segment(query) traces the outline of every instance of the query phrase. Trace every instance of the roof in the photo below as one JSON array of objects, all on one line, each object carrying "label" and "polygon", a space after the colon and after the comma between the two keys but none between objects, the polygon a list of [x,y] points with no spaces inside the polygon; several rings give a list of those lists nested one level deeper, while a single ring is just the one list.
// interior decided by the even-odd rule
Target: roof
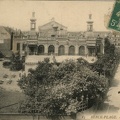
[{"label": "roof", "polygon": [[81,38],[85,38],[85,32],[81,31],[77,32],[68,32],[68,37],[74,37]]},{"label": "roof", "polygon": [[28,36],[29,35],[29,31],[22,31],[23,36]]},{"label": "roof", "polygon": [[40,29],[49,29],[53,27],[61,27],[65,29],[66,29],[68,28],[63,25],[55,21],[50,21],[52,22],[48,22],[48,23],[38,27]]},{"label": "roof", "polygon": [[108,36],[111,36],[111,32],[103,31],[94,31],[90,32],[85,32],[85,36],[88,38],[97,38],[98,36],[102,38],[104,38]]},{"label": "roof", "polygon": [[48,29],[40,31],[40,37],[50,37],[52,35],[56,35],[55,31],[52,29]]},{"label": "roof", "polygon": [[6,27],[0,26],[0,40],[9,39],[11,38],[11,34],[4,28]]},{"label": "roof", "polygon": [[23,36],[30,36],[28,35],[32,36],[36,36],[37,34],[37,32],[35,31],[22,31]]},{"label": "roof", "polygon": [[23,36],[23,34],[21,30],[19,29],[20,30],[15,30],[14,32],[14,36]]},{"label": "roof", "polygon": [[14,29],[9,27],[4,27],[9,34],[10,34],[15,31],[14,30]]},{"label": "roof", "polygon": [[80,36],[82,34],[79,32],[68,32],[68,36]]},{"label": "roof", "polygon": [[63,25],[56,22],[56,21],[52,21],[42,26],[39,26],[39,34],[40,32],[39,37],[50,37],[54,35],[54,36],[58,35],[56,36],[67,36],[67,27],[63,26]]},{"label": "roof", "polygon": [[103,31],[90,31],[92,32],[84,31],[81,31],[77,32],[68,32],[68,37],[79,38],[97,38],[98,36],[102,38],[106,37],[107,36],[111,36],[112,35],[111,32]]},{"label": "roof", "polygon": [[[104,38],[108,36],[111,36],[113,34],[111,32],[101,31],[97,31],[93,32],[95,31],[91,32],[83,31],[85,32],[81,31],[78,31],[80,32],[66,32],[66,36],[69,38],[86,39],[85,38],[89,39],[90,38],[95,38],[99,37]],[[41,30],[40,33],[40,37],[50,37],[50,35],[55,35],[56,34],[54,30],[50,29],[45,29],[47,30]]]},{"label": "roof", "polygon": [[23,34],[21,30],[20,29],[16,30],[18,29],[14,30],[13,28],[8,27],[4,27],[7,32],[11,35],[12,31],[14,34],[14,36],[23,36]]}]

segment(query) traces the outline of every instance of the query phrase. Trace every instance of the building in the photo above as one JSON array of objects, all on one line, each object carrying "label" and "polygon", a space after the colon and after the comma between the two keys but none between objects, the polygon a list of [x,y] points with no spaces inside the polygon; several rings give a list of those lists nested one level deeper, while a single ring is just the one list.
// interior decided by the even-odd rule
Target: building
[{"label": "building", "polygon": [[14,35],[13,52],[18,51],[22,54],[21,55],[27,54],[25,55],[49,55],[54,54],[58,56],[63,55],[69,55],[88,56],[94,56],[97,54],[95,53],[100,53],[104,54],[104,38],[110,34],[112,33],[110,32],[98,31],[94,31],[94,23],[92,19],[92,14],[89,15],[89,18],[87,22],[86,31],[71,32],[67,30],[67,27],[55,21],[54,18],[49,22],[47,24],[38,27],[38,32],[36,32],[36,21],[35,14],[33,11],[32,17],[30,20],[30,31],[28,31],[22,32],[22,35],[18,36]]},{"label": "building", "polygon": [[8,27],[0,26],[0,54],[1,52],[4,56],[9,57],[11,56],[11,50],[10,52],[11,48],[11,37],[12,29]]},{"label": "building", "polygon": [[12,53],[12,47],[13,43],[12,45],[13,40],[13,36],[17,36],[15,37],[19,36],[20,37],[22,33],[21,30],[14,30],[13,28],[2,26],[0,26],[0,53],[5,57],[11,57]]}]

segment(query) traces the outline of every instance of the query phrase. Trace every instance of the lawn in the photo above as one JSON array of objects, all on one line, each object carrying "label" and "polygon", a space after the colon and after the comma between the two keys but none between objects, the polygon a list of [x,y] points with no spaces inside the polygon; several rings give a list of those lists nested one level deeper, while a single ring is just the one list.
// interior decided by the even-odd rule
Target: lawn
[{"label": "lawn", "polygon": [[[0,84],[0,113],[16,113],[18,112],[18,108],[19,104],[18,104],[22,99],[23,101],[25,96],[24,95],[17,84],[18,78],[19,80],[19,73],[20,75],[21,71],[11,71],[7,68],[4,68],[2,64],[3,64],[3,61],[0,61],[0,80],[4,81],[3,84]],[[13,82],[9,83],[10,79]],[[13,76],[14,74],[14,78]]]},{"label": "lawn", "polygon": [[24,100],[25,97],[23,93],[18,91],[8,91],[0,87],[0,113],[17,113],[18,112],[19,102],[23,100]]}]

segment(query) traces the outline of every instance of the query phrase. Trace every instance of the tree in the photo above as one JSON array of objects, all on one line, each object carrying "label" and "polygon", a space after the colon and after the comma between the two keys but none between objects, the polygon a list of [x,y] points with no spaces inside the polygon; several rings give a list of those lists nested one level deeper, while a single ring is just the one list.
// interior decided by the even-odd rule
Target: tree
[{"label": "tree", "polygon": [[[20,87],[28,97],[28,99],[24,102],[20,108],[21,112],[32,113],[34,112],[39,113],[42,115],[54,116],[59,115],[72,115],[84,109],[86,109],[98,99],[95,98],[103,98],[104,94],[106,93],[107,87],[107,80],[103,75],[99,76],[96,71],[95,73],[86,66],[79,61],[77,62],[73,60],[67,60],[63,62],[58,66],[55,66],[52,64],[48,62],[44,61],[39,63],[38,67],[34,70],[30,71],[29,75],[28,76],[24,76],[19,80],[18,84]],[[84,103],[85,107],[82,107]]]},{"label": "tree", "polygon": [[23,62],[20,56],[20,53],[18,52],[14,53],[13,52],[11,59],[11,68],[9,69],[14,70],[21,70],[23,66]]},{"label": "tree", "polygon": [[115,45],[110,43],[110,41],[108,37],[106,37],[105,40],[105,44],[104,48],[105,54],[110,54],[108,55],[113,54],[115,53]]},{"label": "tree", "polygon": [[111,45],[108,37],[106,37],[105,40],[105,44],[104,48],[105,54],[108,53],[109,54],[110,47]]}]

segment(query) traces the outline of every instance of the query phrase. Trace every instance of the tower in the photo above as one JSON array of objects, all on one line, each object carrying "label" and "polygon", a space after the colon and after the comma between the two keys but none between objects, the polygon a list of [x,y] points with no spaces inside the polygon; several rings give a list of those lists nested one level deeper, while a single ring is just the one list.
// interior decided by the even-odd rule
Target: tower
[{"label": "tower", "polygon": [[35,16],[35,12],[32,12],[32,18],[29,20],[31,21],[30,25],[30,29],[31,31],[35,31],[36,29],[36,21]]},{"label": "tower", "polygon": [[92,18],[92,14],[89,14],[89,20],[87,22],[87,30],[88,32],[92,32],[93,30],[93,23]]}]

